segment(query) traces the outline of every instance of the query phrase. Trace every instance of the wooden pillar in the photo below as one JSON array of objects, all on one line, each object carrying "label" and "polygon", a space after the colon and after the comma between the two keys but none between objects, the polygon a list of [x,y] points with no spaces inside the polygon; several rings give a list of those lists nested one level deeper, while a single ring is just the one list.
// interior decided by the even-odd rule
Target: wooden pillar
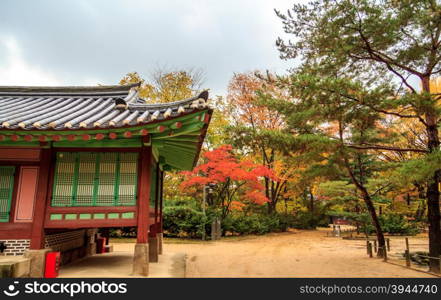
[{"label": "wooden pillar", "polygon": [[137,243],[148,243],[149,220],[150,216],[149,215],[150,189],[151,179],[151,166],[152,168],[151,159],[151,147],[147,147],[143,146],[141,150],[140,157],[140,164],[138,181],[139,191],[138,204],[137,227]]},{"label": "wooden pillar", "polygon": [[158,248],[158,254],[162,254],[163,252],[163,186],[164,172],[160,170],[160,174],[159,179],[160,180],[159,187],[159,219],[157,225]]},{"label": "wooden pillar", "polygon": [[159,231],[159,204],[159,199],[160,189],[159,191],[160,185],[160,172],[159,163],[155,163],[154,166],[156,168],[155,177],[155,193],[154,197],[155,201],[154,216],[154,224],[153,229],[152,236],[156,236],[156,233],[160,232]]},{"label": "wooden pillar", "polygon": [[160,207],[159,214],[159,223],[158,232],[163,233],[163,189],[164,175],[164,171],[161,171],[160,176],[160,184],[159,203],[159,209]]},{"label": "wooden pillar", "polygon": [[158,233],[159,225],[158,223],[159,217],[159,171],[160,173],[159,167],[159,163],[154,162],[152,165],[155,169],[155,190],[154,199],[155,203],[154,212],[154,223],[150,226],[149,241],[149,258],[150,262],[159,262],[159,256],[158,258],[159,252]]},{"label": "wooden pillar", "polygon": [[[157,230],[156,229],[158,214],[158,203],[157,199],[158,191],[158,180],[157,182],[158,177],[158,173],[157,169],[156,169],[154,181],[155,183],[155,195],[153,195],[153,198],[155,202],[155,205],[153,211],[153,222],[154,223],[150,224],[149,237],[156,237]],[[152,160],[152,168],[157,168],[158,164]],[[149,207],[149,218],[151,217],[150,212],[150,204]]]},{"label": "wooden pillar", "polygon": [[151,171],[152,166],[151,161],[152,151],[151,147],[142,146],[139,159],[138,186],[137,219],[137,244],[135,245],[133,263],[133,269],[132,274],[136,276],[148,276],[149,270],[149,248],[148,244],[149,220],[149,201],[150,197]]},{"label": "wooden pillar", "polygon": [[31,232],[30,249],[33,250],[43,249],[45,245],[44,222],[46,213],[46,209],[50,202],[48,198],[49,191],[50,187],[50,177],[52,166],[52,148],[45,148],[41,150],[39,173],[37,184],[36,198],[35,200],[34,213]]}]

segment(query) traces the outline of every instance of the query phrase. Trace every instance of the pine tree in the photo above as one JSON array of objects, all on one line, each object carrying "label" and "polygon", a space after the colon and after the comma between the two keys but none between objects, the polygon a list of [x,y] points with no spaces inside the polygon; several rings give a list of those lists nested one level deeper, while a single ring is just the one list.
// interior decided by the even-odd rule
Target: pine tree
[{"label": "pine tree", "polygon": [[[297,4],[286,14],[276,11],[283,23],[285,32],[295,36],[294,42],[276,41],[283,59],[301,58],[301,66],[295,70],[296,78],[296,88],[314,89],[317,96],[321,93],[343,99],[343,105],[353,105],[391,118],[414,119],[421,123],[427,136],[426,149],[399,149],[394,146],[385,146],[377,143],[352,145],[358,149],[368,149],[423,152],[432,155],[439,152],[440,142],[438,131],[440,112],[438,101],[440,96],[431,89],[430,80],[441,71],[441,4],[435,0],[334,0],[316,0],[306,5]],[[440,170],[436,167],[427,183],[427,198],[429,233],[429,255],[433,257],[441,256],[440,196],[439,185]],[[429,264],[432,270],[439,269],[439,260],[432,259]],[[337,103],[324,103],[323,110]],[[420,81],[420,91],[411,81]],[[305,110],[305,115],[314,114],[314,111]],[[306,82],[312,86],[306,87]]]}]

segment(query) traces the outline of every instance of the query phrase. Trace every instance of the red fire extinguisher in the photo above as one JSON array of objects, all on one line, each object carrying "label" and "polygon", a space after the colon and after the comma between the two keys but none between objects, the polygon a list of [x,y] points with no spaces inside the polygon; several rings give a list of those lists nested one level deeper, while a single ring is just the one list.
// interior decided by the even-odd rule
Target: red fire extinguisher
[{"label": "red fire extinguisher", "polygon": [[54,278],[58,277],[60,261],[60,252],[50,252],[46,254],[45,273],[44,277],[47,278]]}]

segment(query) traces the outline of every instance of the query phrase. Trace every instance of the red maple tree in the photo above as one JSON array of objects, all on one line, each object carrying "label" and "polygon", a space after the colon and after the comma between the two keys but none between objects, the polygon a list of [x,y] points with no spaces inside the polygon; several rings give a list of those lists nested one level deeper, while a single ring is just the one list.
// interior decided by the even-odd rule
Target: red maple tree
[{"label": "red maple tree", "polygon": [[190,172],[181,172],[186,177],[180,186],[182,192],[191,187],[202,188],[210,183],[213,187],[214,196],[209,205],[222,208],[222,217],[224,218],[231,209],[240,209],[245,205],[251,203],[262,205],[268,201],[264,193],[264,186],[260,184],[260,180],[264,177],[268,177],[277,180],[273,172],[265,166],[256,164],[248,160],[239,160],[233,153],[232,145],[223,145],[211,151],[206,152],[203,156],[206,162],[196,167]]}]

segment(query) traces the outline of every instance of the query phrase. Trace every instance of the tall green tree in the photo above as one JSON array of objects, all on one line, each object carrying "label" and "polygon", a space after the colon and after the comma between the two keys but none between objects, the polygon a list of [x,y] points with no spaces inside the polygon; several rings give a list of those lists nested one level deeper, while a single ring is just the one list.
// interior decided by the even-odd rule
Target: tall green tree
[{"label": "tall green tree", "polygon": [[[431,92],[430,79],[441,72],[441,5],[437,0],[316,0],[306,4],[296,4],[286,13],[276,12],[283,22],[285,33],[294,36],[294,40],[288,42],[279,38],[277,42],[282,58],[287,59],[301,58],[301,65],[296,71],[306,73],[316,78],[342,79],[356,82],[364,92],[356,93],[337,84],[316,85],[317,93],[323,92],[338,95],[365,109],[393,118],[410,118],[418,120],[422,125],[427,135],[424,152],[432,154],[439,151],[440,141],[438,130],[440,111],[438,104],[439,96]],[[429,231],[429,256],[439,257],[441,253],[441,240],[439,190],[440,170],[436,165],[427,184],[427,200]],[[431,259],[430,264],[432,270],[439,268],[439,260]],[[381,145],[364,145],[358,148],[379,149]],[[414,83],[419,82],[421,90]],[[376,98],[371,96],[376,93]]]},{"label": "tall green tree", "polygon": [[[317,80],[314,76],[302,74],[295,74],[286,78],[278,78],[279,86],[285,86],[292,94],[293,101],[288,101],[277,99],[270,95],[261,94],[261,101],[284,115],[287,129],[274,136],[273,144],[282,145],[289,148],[291,155],[301,155],[305,161],[309,159],[309,167],[302,175],[307,178],[321,177],[329,179],[345,180],[355,186],[364,202],[376,231],[379,246],[385,248],[385,239],[378,218],[374,203],[374,198],[378,192],[390,185],[387,181],[374,188],[370,188],[369,181],[374,178],[374,174],[384,169],[384,163],[366,146],[381,142],[383,148],[390,148],[386,144],[392,140],[382,138],[378,123],[382,121],[381,115],[355,103],[338,94],[326,91],[330,89],[351,92],[362,92],[360,85],[352,84],[346,79]],[[368,97],[375,97],[374,93]],[[384,253],[379,252],[379,257]]]}]

